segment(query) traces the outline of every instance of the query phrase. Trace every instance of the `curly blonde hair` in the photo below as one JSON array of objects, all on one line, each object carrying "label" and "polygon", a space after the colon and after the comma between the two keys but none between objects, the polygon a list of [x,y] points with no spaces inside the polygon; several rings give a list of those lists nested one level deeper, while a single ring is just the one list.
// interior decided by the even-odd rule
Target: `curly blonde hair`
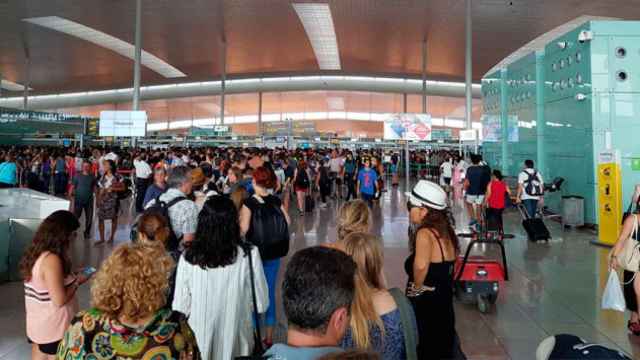
[{"label": "curly blonde hair", "polygon": [[116,319],[122,315],[132,322],[154,314],[166,304],[166,295],[169,284],[169,276],[175,264],[171,257],[162,248],[146,246],[139,244],[125,244],[117,248],[103,263],[96,275],[91,288],[92,306],[102,311],[112,318]]},{"label": "curly blonde hair", "polygon": [[341,241],[348,235],[355,232],[369,232],[370,228],[370,212],[366,203],[361,200],[354,200],[344,203],[338,212],[337,237],[337,241]]}]

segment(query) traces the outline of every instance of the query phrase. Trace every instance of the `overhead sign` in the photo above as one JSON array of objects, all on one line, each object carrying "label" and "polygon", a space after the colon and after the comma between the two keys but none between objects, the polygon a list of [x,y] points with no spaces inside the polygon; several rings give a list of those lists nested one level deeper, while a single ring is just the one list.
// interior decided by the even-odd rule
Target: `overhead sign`
[{"label": "overhead sign", "polygon": [[399,139],[409,140],[428,141],[432,139],[432,126],[431,115],[425,114],[401,113],[403,114],[391,114],[384,122],[384,139],[389,140],[401,140]]},{"label": "overhead sign", "polygon": [[477,130],[473,129],[468,129],[470,130],[460,130],[459,135],[460,141],[476,141],[477,135]]},{"label": "overhead sign", "polygon": [[453,133],[452,129],[432,129],[432,140],[448,140],[452,138],[453,137]]},{"label": "overhead sign", "polygon": [[147,116],[146,111],[103,111],[100,113],[99,132],[99,136],[142,137],[146,135]]},{"label": "overhead sign", "polygon": [[289,129],[291,129],[291,135],[298,136],[306,136],[313,135],[317,134],[316,126],[314,121],[304,120],[294,120],[289,123],[289,121],[263,122],[263,134],[269,136],[283,136],[289,134]]}]

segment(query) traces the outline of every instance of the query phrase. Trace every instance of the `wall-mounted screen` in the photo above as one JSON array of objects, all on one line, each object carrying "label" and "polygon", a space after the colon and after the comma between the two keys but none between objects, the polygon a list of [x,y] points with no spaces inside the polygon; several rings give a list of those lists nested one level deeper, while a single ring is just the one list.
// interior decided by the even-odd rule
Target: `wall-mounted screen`
[{"label": "wall-mounted screen", "polygon": [[146,130],[147,116],[146,111],[103,111],[100,113],[99,132],[99,136],[136,137],[142,137],[146,135]]}]

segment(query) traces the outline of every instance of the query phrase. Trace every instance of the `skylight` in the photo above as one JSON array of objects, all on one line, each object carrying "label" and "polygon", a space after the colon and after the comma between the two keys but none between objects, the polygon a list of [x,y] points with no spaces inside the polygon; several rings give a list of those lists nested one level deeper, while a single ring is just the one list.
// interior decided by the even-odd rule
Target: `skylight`
[{"label": "skylight", "polygon": [[309,39],[321,70],[340,70],[341,66],[337,40],[331,12],[330,8],[328,4],[314,3],[293,3],[293,7],[302,23]]},{"label": "skylight", "polygon": [[[0,81],[0,87],[9,91],[22,91],[24,90],[24,86],[20,84],[12,82],[8,80],[4,79],[3,79],[1,80]],[[32,90],[31,87],[30,90]]]},{"label": "skylight", "polygon": [[[56,16],[50,16],[48,17],[39,17],[23,19],[24,21],[73,36],[95,44],[113,51],[134,61],[135,46],[105,33],[81,24]],[[143,50],[142,51],[141,64],[167,78],[172,78],[185,77],[186,75],[179,70],[155,56]]]}]

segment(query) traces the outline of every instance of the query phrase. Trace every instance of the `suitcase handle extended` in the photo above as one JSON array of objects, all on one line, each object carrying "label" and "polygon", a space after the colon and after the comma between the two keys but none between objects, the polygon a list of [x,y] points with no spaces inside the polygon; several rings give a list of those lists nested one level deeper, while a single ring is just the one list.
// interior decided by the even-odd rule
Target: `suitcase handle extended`
[{"label": "suitcase handle extended", "polygon": [[470,242],[465,253],[462,264],[455,279],[456,282],[460,280],[463,274],[465,268],[468,262],[468,259],[472,248],[479,244],[490,244],[499,246],[501,252],[503,268],[504,269],[505,281],[509,281],[508,271],[508,267],[506,259],[506,254],[505,250],[504,245],[501,241],[484,239],[477,239]]}]

